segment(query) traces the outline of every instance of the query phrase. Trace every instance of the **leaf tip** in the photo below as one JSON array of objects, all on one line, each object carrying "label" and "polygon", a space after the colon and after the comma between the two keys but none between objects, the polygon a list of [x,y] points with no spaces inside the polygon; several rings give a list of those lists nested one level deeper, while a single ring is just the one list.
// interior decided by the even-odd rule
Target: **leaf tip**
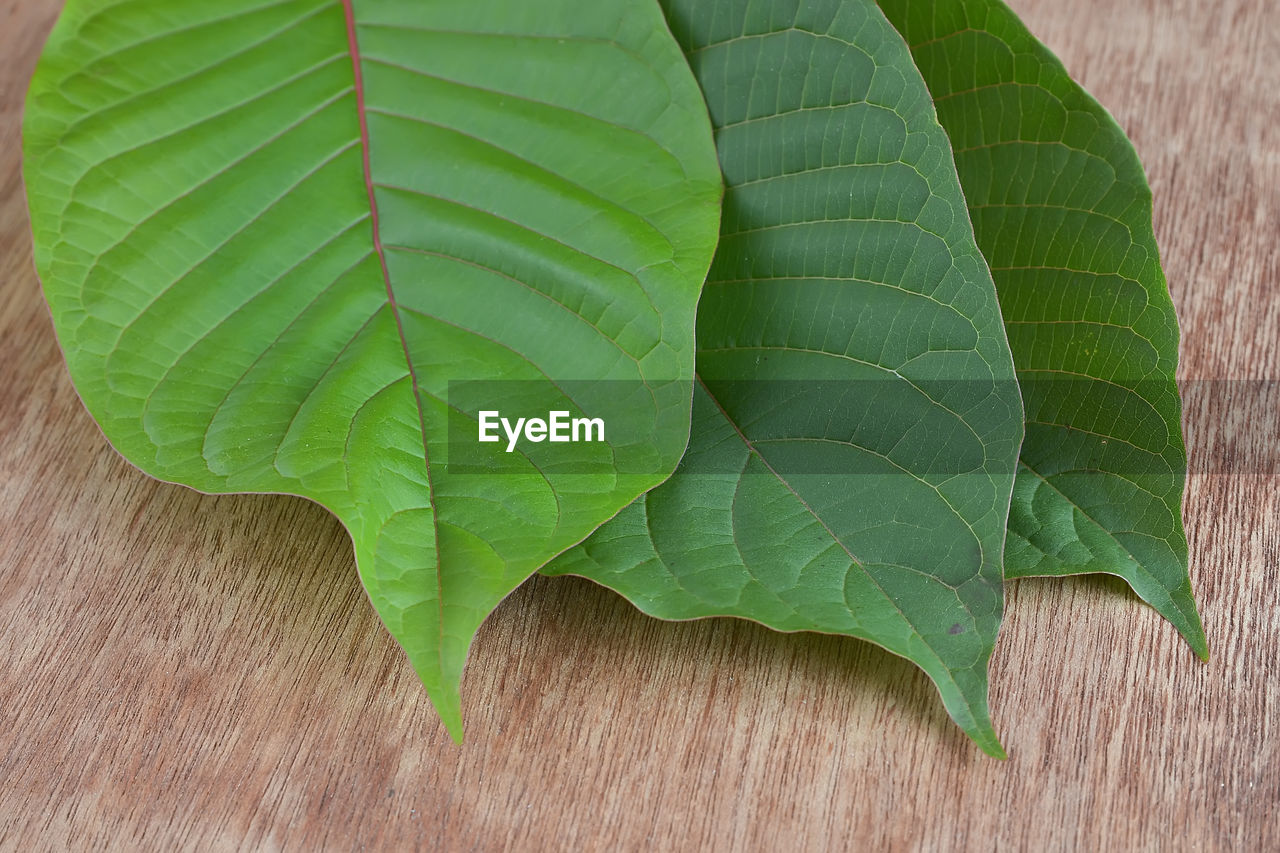
[{"label": "leaf tip", "polygon": [[1210,657],[1206,636],[1203,625],[1193,599],[1187,594],[1187,606],[1182,607],[1185,619],[1177,620],[1171,619],[1179,633],[1201,661],[1207,662]]},{"label": "leaf tip", "polygon": [[1001,744],[993,729],[988,727],[976,732],[967,732],[972,739],[986,755],[999,760],[1007,760],[1008,754]]},{"label": "leaf tip", "polygon": [[438,696],[430,696],[431,700],[441,721],[455,744],[460,745],[464,742],[464,726],[461,713],[460,701],[456,690],[452,697],[447,697],[455,701],[449,701]]},{"label": "leaf tip", "polygon": [[461,719],[459,718],[452,720],[445,720],[446,728],[455,744],[462,745],[464,738],[464,728]]},{"label": "leaf tip", "polygon": [[431,666],[440,659],[410,654],[409,658],[425,690],[427,698],[452,739],[457,744],[462,745],[464,738],[464,727],[462,714],[460,677],[456,675],[450,676]]},{"label": "leaf tip", "polygon": [[1197,657],[1203,662],[1207,663],[1210,659],[1210,653],[1205,636],[1202,630],[1196,634],[1187,633],[1183,635]]},{"label": "leaf tip", "polygon": [[446,695],[428,690],[428,694],[439,717],[455,744],[462,745],[464,738],[464,727],[461,710],[460,691],[455,688],[447,691]]}]

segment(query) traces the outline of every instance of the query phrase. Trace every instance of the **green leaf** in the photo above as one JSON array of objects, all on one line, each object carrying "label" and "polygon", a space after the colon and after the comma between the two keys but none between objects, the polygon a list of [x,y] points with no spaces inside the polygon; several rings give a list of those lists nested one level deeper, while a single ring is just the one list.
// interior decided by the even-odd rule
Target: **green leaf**
[{"label": "green leaf", "polygon": [[[226,0],[198,5],[155,0],[71,0],[53,32],[31,88],[25,122],[25,175],[40,273],[73,380],[112,445],[148,474],[210,492],[287,492],[319,501],[351,531],[362,580],[386,626],[401,643],[452,733],[461,737],[458,685],[467,650],[479,623],[519,582],[671,472],[685,447],[691,401],[694,308],[716,240],[721,186],[709,124],[698,88],[656,4],[618,0],[493,0],[424,4],[404,1]],[[476,436],[476,411],[510,405],[522,415],[559,408],[607,418],[618,434],[605,445],[526,445],[500,473],[469,475],[446,467],[451,436]],[[500,380],[522,398],[486,399],[487,383]],[[644,390],[619,400],[617,386]]]},{"label": "green leaf", "polygon": [[1187,573],[1187,546],[1180,513],[1186,467],[1176,377],[1178,326],[1153,235],[1151,194],[1138,157],[1120,127],[1000,0],[879,0],[882,8],[908,42],[950,137],[977,238],[993,273],[1025,402],[1027,426],[1010,516],[1005,578],[1102,572],[1119,576],[1172,623],[1201,658],[1209,653]]},{"label": "green leaf", "polygon": [[864,638],[915,662],[934,680],[952,717],[989,753],[1003,755],[988,715],[986,670],[1001,617],[1004,532],[1023,417],[994,287],[973,237],[945,134],[905,45],[871,0],[761,3],[744,0],[668,0],[663,7],[707,97],[727,187],[721,241],[698,313],[698,375],[690,447],[676,474],[544,570],[550,574],[579,574],[614,588],[647,613],[672,620],[722,615],[752,619],[782,631],[826,631]]}]

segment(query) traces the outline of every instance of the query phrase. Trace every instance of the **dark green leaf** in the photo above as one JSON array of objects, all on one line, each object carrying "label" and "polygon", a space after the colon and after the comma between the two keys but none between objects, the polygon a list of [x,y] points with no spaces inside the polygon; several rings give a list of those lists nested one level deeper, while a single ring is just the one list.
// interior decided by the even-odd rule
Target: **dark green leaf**
[{"label": "dark green leaf", "polygon": [[1120,127],[1000,0],[878,0],[908,43],[950,137],[977,238],[994,276],[1026,407],[1027,427],[1010,515],[1005,578],[1102,572],[1118,575],[1176,626],[1197,654],[1207,658],[1207,644],[1191,591],[1180,508],[1186,465],[1175,376],[1179,328],[1163,274],[1153,232],[1151,195],[1138,157]]},{"label": "dark green leaf", "polygon": [[690,448],[677,473],[549,567],[549,574],[582,574],[623,593],[647,613],[675,620],[721,614],[753,619],[776,629],[824,631],[865,638],[915,662],[933,678],[952,717],[989,753],[1002,755],[987,710],[987,665],[1001,618],[1001,549],[1023,418],[992,282],[972,235],[947,140],[904,44],[871,0],[762,3],[745,0],[669,0],[663,5],[708,100],[727,187],[720,245],[698,312],[698,373]]}]

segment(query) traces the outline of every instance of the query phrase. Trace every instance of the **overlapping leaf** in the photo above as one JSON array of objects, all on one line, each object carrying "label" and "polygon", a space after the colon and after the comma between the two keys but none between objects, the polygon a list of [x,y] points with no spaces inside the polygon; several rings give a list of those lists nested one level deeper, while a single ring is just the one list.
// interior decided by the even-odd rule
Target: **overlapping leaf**
[{"label": "overlapping leaf", "polygon": [[[460,735],[457,685],[466,650],[481,619],[526,576],[670,473],[684,449],[689,421],[693,312],[718,231],[720,179],[702,97],[656,5],[625,0],[493,0],[424,4],[400,0],[220,0],[202,5],[155,0],[71,0],[55,28],[32,85],[25,123],[25,173],[39,268],[73,380],[110,441],[153,476],[212,492],[265,491],[306,495],[330,508],[352,533],[362,578],[384,622],[406,650],[447,724]],[[577,411],[630,422],[608,446],[580,446],[591,466],[564,471],[565,446],[532,445],[498,474],[462,476],[439,464],[453,430],[474,434],[476,410],[506,406]],[[489,379],[523,389],[520,401],[484,399]],[[644,390],[621,401],[607,390],[619,384]]]},{"label": "overlapping leaf", "polygon": [[[838,632],[874,641],[918,663],[936,682],[951,715],[990,753],[1001,754],[986,708],[986,667],[1001,614],[1001,575],[1117,573],[1207,653],[1189,584],[1179,507],[1185,468],[1176,386],[1177,327],[1152,236],[1150,194],[1136,156],[1119,128],[998,0],[663,0],[661,11],[645,0],[417,4],[404,0],[222,0],[195,9],[154,0],[73,0],[51,38],[28,102],[25,168],[40,270],[76,386],[114,445],[151,474],[209,491],[284,491],[326,504],[351,531],[364,584],[455,735],[461,734],[456,684],[477,625],[514,585],[626,505],[621,514],[546,570],[588,575],[663,618],[738,615],[780,629]],[[612,427],[605,447],[524,446],[470,465],[479,410],[605,415]],[[693,306],[716,239],[719,150],[728,187],[720,245],[701,309],[691,444],[674,478],[626,506],[671,471],[689,433]],[[713,114],[714,149],[703,103],[661,12],[686,50]]]},{"label": "overlapping leaf", "polygon": [[1178,329],[1152,229],[1151,196],[1140,162],[1120,127],[1000,0],[879,0],[882,8],[907,41],[949,135],[977,238],[994,276],[1026,408],[1027,425],[1009,523],[1004,570],[1008,578],[1100,572],[1118,575],[1174,624],[1199,656],[1207,656],[1207,644],[1191,591],[1180,508],[1186,464],[1175,381]]},{"label": "overlapping leaf", "polygon": [[986,668],[1001,616],[1001,554],[1022,421],[1014,372],[991,280],[973,237],[944,132],[905,45],[871,0],[758,3],[747,0],[668,0],[663,7],[708,99],[727,188],[721,242],[698,312],[698,374],[690,448],[677,473],[551,565],[548,574],[582,574],[621,592],[647,613],[673,619],[732,614],[779,629],[837,632],[871,640],[917,663],[932,677],[954,719],[991,754],[1001,753],[988,716]]}]

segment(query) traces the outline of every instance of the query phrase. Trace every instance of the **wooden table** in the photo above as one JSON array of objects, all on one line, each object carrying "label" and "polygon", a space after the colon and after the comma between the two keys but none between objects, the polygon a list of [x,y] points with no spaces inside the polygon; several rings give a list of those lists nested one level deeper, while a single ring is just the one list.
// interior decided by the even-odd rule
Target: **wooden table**
[{"label": "wooden table", "polygon": [[[780,635],[728,620],[675,624],[652,621],[586,580],[533,580],[507,600],[481,630],[463,685],[469,740],[455,747],[357,584],[349,539],[326,512],[297,498],[207,496],[150,481],[114,455],[80,405],[62,365],[33,269],[19,167],[19,115],[26,84],[58,4],[49,0],[0,0],[0,795],[0,848],[235,848],[618,849],[924,847],[1280,849],[1280,476],[1240,473],[1196,473],[1186,499],[1193,577],[1214,657],[1201,665],[1170,628],[1115,580],[1025,581],[1012,586],[992,674],[994,713],[1011,760],[988,760],[948,721],[930,684],[912,666],[862,643],[836,638]],[[1280,378],[1280,11],[1272,0],[1016,0],[1015,8],[1130,130],[1156,191],[1155,224],[1182,324],[1184,378]],[[1193,457],[1222,437],[1221,417],[1189,424]]]}]

